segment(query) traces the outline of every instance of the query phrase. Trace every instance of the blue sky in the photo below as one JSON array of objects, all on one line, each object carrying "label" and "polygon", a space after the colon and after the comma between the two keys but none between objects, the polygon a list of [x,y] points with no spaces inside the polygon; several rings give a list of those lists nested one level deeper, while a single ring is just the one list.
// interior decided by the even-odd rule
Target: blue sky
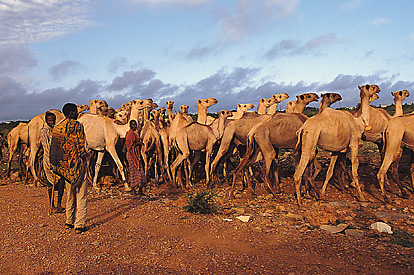
[{"label": "blue sky", "polygon": [[[376,105],[393,103],[391,92],[405,89],[413,93],[414,81],[414,20],[412,14],[414,2],[407,0],[396,1],[354,0],[346,1],[286,0],[148,0],[91,1],[81,0],[6,0],[0,2],[0,115],[0,121],[27,120],[51,108],[60,109],[66,101],[87,105],[91,99],[103,99],[116,109],[129,100],[152,98],[162,108],[167,100],[174,100],[176,111],[183,104],[190,105],[190,113],[196,113],[197,98],[215,97],[220,102],[208,110],[214,112],[224,109],[233,110],[240,103],[258,103],[260,98],[286,92],[293,101],[296,95],[307,92],[338,92],[344,99],[332,107],[355,106],[359,100],[358,85],[377,84],[382,90]],[[413,103],[414,95],[406,99],[406,103]],[[286,107],[284,101],[278,109]]]}]

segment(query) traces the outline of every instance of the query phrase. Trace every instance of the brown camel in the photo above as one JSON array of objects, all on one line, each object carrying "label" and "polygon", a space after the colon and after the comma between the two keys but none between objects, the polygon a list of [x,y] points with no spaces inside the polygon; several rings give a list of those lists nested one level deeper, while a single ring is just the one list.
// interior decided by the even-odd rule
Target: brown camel
[{"label": "brown camel", "polygon": [[28,142],[28,132],[27,123],[20,123],[15,127],[8,133],[7,138],[9,153],[9,157],[7,167],[7,177],[10,178],[11,165],[12,159],[20,146],[20,151],[18,160],[19,172],[19,176],[21,180],[26,174],[23,168],[23,156],[24,152],[27,148]]},{"label": "brown camel", "polygon": [[171,123],[173,119],[173,108],[174,102],[171,100],[170,100],[166,102],[167,108],[167,113],[170,124]]},{"label": "brown camel", "polygon": [[[198,123],[192,123],[178,131],[175,140],[175,145],[179,153],[177,157],[171,165],[171,173],[173,182],[176,183],[176,168],[185,160],[188,168],[190,165],[189,157],[192,150],[197,151],[206,150],[206,162],[205,166],[206,180],[207,187],[209,185],[210,175],[210,159],[214,144],[220,139],[224,131],[224,126],[225,120],[233,113],[223,110],[218,113],[219,117],[217,121],[219,122],[212,125],[216,125],[213,130],[212,127]],[[191,174],[189,173],[188,169],[184,169],[186,174],[186,187],[188,188],[190,184],[190,178]]]},{"label": "brown camel", "polygon": [[[303,124],[307,117],[300,113],[289,114],[281,113],[276,113],[268,119],[263,121],[252,127],[248,134],[247,140],[247,149],[241,161],[234,174],[232,187],[229,192],[230,197],[234,197],[234,189],[238,175],[245,169],[246,165],[250,164],[257,160],[258,153],[262,153],[264,163],[263,174],[264,180],[274,197],[279,190],[278,163],[277,158],[278,150],[282,148],[291,149],[295,147],[297,140],[296,132]],[[318,95],[314,93],[309,93],[298,96],[297,105],[302,109],[296,108],[296,111],[303,111],[306,105],[319,99]],[[274,170],[276,186],[277,190],[275,191],[269,179],[269,173],[274,162],[276,167]],[[254,144],[257,144],[260,149],[255,150]],[[251,185],[249,184],[249,189],[253,192]]]},{"label": "brown camel", "polygon": [[[322,112],[306,120],[298,132],[298,142],[296,148],[297,152],[300,153],[300,161],[296,167],[294,177],[295,187],[298,205],[301,206],[301,201],[300,186],[303,174],[309,162],[314,160],[317,146],[328,151],[338,153],[345,153],[349,150],[351,154],[352,172],[353,182],[357,189],[361,202],[365,199],[359,186],[358,173],[358,158],[357,160],[359,146],[362,145],[361,138],[364,128],[363,123],[357,122],[350,113],[330,108],[326,108]],[[332,175],[335,162],[331,160],[331,164],[328,170],[326,178],[323,189],[324,191],[327,183]],[[311,185],[313,185],[313,181],[310,177]]]},{"label": "brown camel", "polygon": [[289,101],[288,103],[287,101],[286,108],[286,113],[293,113],[295,112],[296,104],[297,106],[297,101]]},{"label": "brown camel", "polygon": [[185,105],[180,106],[180,109],[182,114],[186,120],[190,123],[194,122],[193,121],[192,117],[190,116],[188,112],[189,108],[189,106],[184,104]]},{"label": "brown camel", "polygon": [[[380,185],[381,193],[385,200],[388,200],[384,187],[384,182],[388,182],[386,175],[389,167],[393,162],[398,164],[400,158],[402,153],[401,146],[402,144],[410,150],[410,170],[412,186],[414,191],[414,156],[413,152],[414,148],[414,114],[412,113],[406,115],[394,117],[388,123],[385,129],[384,134],[385,152],[382,164],[377,175]],[[399,181],[398,168],[392,171],[392,175],[400,190],[402,198],[409,198],[403,186]]]},{"label": "brown camel", "polygon": [[101,115],[108,109],[108,105],[106,101],[102,100],[96,100],[96,99],[90,101],[90,108],[89,110],[90,114]]}]

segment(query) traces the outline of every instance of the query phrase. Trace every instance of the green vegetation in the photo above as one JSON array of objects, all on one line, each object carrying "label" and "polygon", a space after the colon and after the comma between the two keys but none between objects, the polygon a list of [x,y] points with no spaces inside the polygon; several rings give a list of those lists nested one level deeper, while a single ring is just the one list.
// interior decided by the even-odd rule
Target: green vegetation
[{"label": "green vegetation", "polygon": [[403,246],[404,247],[414,247],[414,234],[412,234],[406,231],[402,230],[395,229],[392,235],[391,241],[390,242],[394,244]]},{"label": "green vegetation", "polygon": [[198,192],[195,194],[187,194],[187,205],[183,207],[187,212],[194,213],[206,214],[217,213],[218,209],[218,206],[214,205],[214,202],[213,197],[217,194],[215,194],[211,191],[204,190],[200,192]]}]

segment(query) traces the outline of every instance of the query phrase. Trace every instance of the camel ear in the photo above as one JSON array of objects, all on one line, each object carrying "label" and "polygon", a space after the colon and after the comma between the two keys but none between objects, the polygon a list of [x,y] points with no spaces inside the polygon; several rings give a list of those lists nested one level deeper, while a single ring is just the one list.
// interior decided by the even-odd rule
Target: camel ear
[{"label": "camel ear", "polygon": [[201,100],[198,100],[198,103],[201,103]]},{"label": "camel ear", "polygon": [[391,95],[395,96],[394,95],[396,94],[392,92],[391,91]]},{"label": "camel ear", "polygon": [[304,96],[302,95],[299,97],[303,100],[304,100]]},{"label": "camel ear", "polygon": [[368,84],[366,84],[366,89],[369,89],[370,85]]}]

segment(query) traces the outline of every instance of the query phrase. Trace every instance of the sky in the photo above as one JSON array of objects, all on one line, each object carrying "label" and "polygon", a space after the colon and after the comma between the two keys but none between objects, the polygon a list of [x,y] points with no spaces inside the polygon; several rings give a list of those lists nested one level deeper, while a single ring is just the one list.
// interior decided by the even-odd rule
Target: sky
[{"label": "sky", "polygon": [[[0,0],[0,122],[22,120],[27,120],[50,109],[61,109],[65,103],[87,104],[94,99],[104,99],[115,109],[134,99],[152,99],[162,108],[169,99],[174,101],[175,113],[183,103],[189,105],[189,113],[197,113],[197,99],[215,97],[219,103],[209,108],[209,112],[237,109],[237,103],[253,103],[257,107],[259,100],[280,93],[286,93],[291,97],[278,106],[279,111],[285,109],[287,101],[296,100],[296,96],[308,92],[322,93],[333,92],[341,94],[343,100],[331,107],[354,107],[359,101],[359,85],[376,84],[381,88],[380,98],[373,104],[384,105],[393,104],[392,92],[405,89],[414,94],[414,2],[410,0],[350,0],[346,1],[324,0],[180,0]],[[404,102],[414,103],[413,95]],[[318,107],[320,103],[311,103],[311,107]]]}]

